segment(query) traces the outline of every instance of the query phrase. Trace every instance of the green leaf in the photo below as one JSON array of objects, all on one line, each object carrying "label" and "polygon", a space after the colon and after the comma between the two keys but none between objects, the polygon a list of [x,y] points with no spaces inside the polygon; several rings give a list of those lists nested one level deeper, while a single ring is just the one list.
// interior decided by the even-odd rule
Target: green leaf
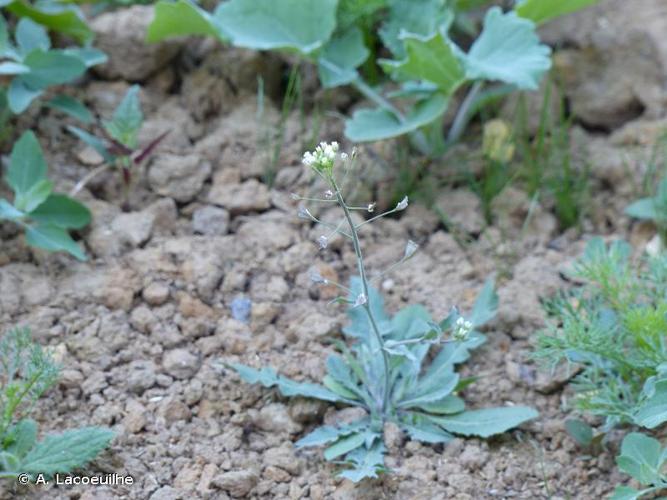
[{"label": "green leaf", "polygon": [[92,40],[94,34],[83,17],[78,9],[73,7],[58,5],[59,8],[55,8],[52,2],[45,3],[43,7],[38,3],[34,5],[26,1],[19,0],[11,2],[7,7],[7,10],[12,13],[21,18],[27,17],[40,24],[54,31],[59,32],[72,37],[81,43],[86,43]]},{"label": "green leaf", "polygon": [[53,188],[53,183],[47,179],[43,179],[33,185],[29,190],[24,193],[17,193],[14,202],[17,209],[27,213],[31,212],[45,201],[51,193]]},{"label": "green leaf", "polygon": [[304,54],[309,54],[323,46],[333,33],[336,22],[336,12],[338,0],[230,0],[219,5],[216,10],[214,16],[226,36],[237,46],[260,50],[283,49],[294,49]]},{"label": "green leaf", "polygon": [[46,106],[57,110],[67,114],[87,124],[94,122],[94,117],[88,108],[78,100],[69,96],[63,95],[57,95],[46,103]]},{"label": "green leaf", "polygon": [[91,220],[91,213],[83,204],[62,194],[53,194],[28,215],[31,219],[44,225],[50,225],[65,229],[80,229],[88,225]]},{"label": "green leaf", "polygon": [[60,51],[64,54],[78,58],[84,63],[87,68],[100,64],[104,64],[109,60],[106,54],[100,50],[90,47],[69,47]]},{"label": "green leaf", "polygon": [[82,75],[86,70],[85,64],[77,57],[53,50],[47,52],[37,49],[29,53],[24,60],[24,64],[30,68],[30,72],[20,76],[21,80],[31,89],[40,90],[52,85],[57,85],[69,82]]},{"label": "green leaf", "polygon": [[440,427],[434,424],[429,422],[421,415],[411,414],[400,423],[401,428],[414,440],[433,444],[440,443],[445,443],[450,441],[456,437],[447,432]]},{"label": "green leaf", "polygon": [[334,402],[347,401],[346,399],[323,387],[317,384],[309,383],[299,383],[277,375],[276,371],[271,368],[265,367],[259,370],[240,364],[235,363],[228,365],[235,370],[244,381],[251,384],[255,384],[259,383],[266,387],[270,387],[277,386],[281,393],[286,396],[300,396]]},{"label": "green leaf", "polygon": [[652,429],[667,421],[667,382],[655,384],[655,393],[638,405],[634,413],[633,418],[636,424],[647,428]]},{"label": "green leaf", "polygon": [[409,408],[419,406],[426,403],[432,403],[441,400],[452,393],[456,387],[459,381],[459,375],[451,371],[442,373],[442,376],[427,376],[420,379],[409,394],[398,403],[398,408]]},{"label": "green leaf", "polygon": [[[348,315],[350,320],[350,324],[342,329],[345,335],[361,339],[363,342],[371,337],[371,326],[365,310],[360,307],[352,307],[348,309]],[[381,294],[374,288],[370,286],[368,301],[373,317],[382,336],[386,335],[391,329],[391,321],[384,308],[384,300]],[[351,292],[349,298],[353,304],[356,298],[362,291],[362,286],[360,278],[355,276],[350,279],[350,286]]]},{"label": "green leaf", "polygon": [[27,109],[34,99],[40,96],[43,92],[43,90],[34,90],[27,86],[20,76],[11,81],[7,94],[7,98],[10,110],[14,113],[17,114],[21,113]]},{"label": "green leaf", "polygon": [[90,146],[102,156],[107,163],[112,163],[116,158],[109,152],[105,145],[104,141],[77,127],[73,126],[67,126],[67,130]]},{"label": "green leaf", "polygon": [[389,16],[378,32],[385,46],[398,58],[404,58],[406,54],[403,39],[406,35],[413,35],[430,38],[437,32],[446,33],[454,19],[454,13],[446,0],[411,0],[407,2],[403,0],[391,0]]},{"label": "green leaf", "polygon": [[369,431],[352,434],[346,437],[341,438],[335,443],[324,451],[324,458],[327,460],[332,460],[353,450],[362,446],[366,443],[367,435]]},{"label": "green leaf", "polygon": [[536,418],[539,415],[537,411],[528,407],[514,406],[516,407],[501,407],[467,411],[451,416],[441,417],[427,416],[430,420],[439,425],[449,432],[466,436],[473,436],[487,437],[504,432],[519,425],[528,420]]},{"label": "green leaf", "polygon": [[625,436],[622,443],[620,455],[616,459],[617,464],[622,471],[630,475],[642,484],[654,484],[661,481],[660,466],[661,468],[661,445],[657,440],[639,433],[634,432]]},{"label": "green leaf", "polygon": [[337,13],[337,28],[343,31],[364,18],[370,18],[379,10],[387,6],[389,0],[340,0]]},{"label": "green leaf", "polygon": [[19,210],[18,210],[10,203],[4,198],[0,198],[0,219],[6,219],[10,220],[15,219],[19,219],[25,216],[25,214]]},{"label": "green leaf", "polygon": [[24,458],[21,463],[22,472],[33,474],[42,473],[49,476],[59,472],[68,472],[74,469],[82,467],[98,455],[108,445],[115,435],[111,430],[97,427],[87,427],[66,431],[57,435],[50,435],[36,445]]},{"label": "green leaf", "polygon": [[[343,386],[343,387],[348,394],[343,396],[353,399],[364,399],[364,395],[362,391],[359,387],[358,380],[356,380],[350,367],[346,365],[342,358],[336,355],[330,355],[327,359],[327,370],[329,375],[334,381]],[[335,391],[333,392],[338,392],[331,387],[329,388]]]},{"label": "green leaf", "polygon": [[49,50],[51,46],[49,37],[45,29],[40,25],[28,18],[21,18],[16,27],[15,38],[20,52],[25,56],[34,50],[38,49],[45,52]]},{"label": "green leaf", "polygon": [[11,75],[24,74],[30,71],[29,67],[19,63],[9,61],[0,63],[0,75]]},{"label": "green leaf", "polygon": [[370,51],[364,46],[363,35],[359,28],[355,27],[342,34],[337,35],[329,41],[323,49],[318,61],[318,68],[320,80],[325,88],[330,88],[347,84],[355,80],[358,76],[357,67],[363,63],[368,58]]},{"label": "green leaf", "polygon": [[637,500],[643,495],[651,491],[652,489],[641,490],[637,490],[628,486],[617,486],[613,494],[610,498],[610,500]]},{"label": "green leaf", "polygon": [[0,15],[0,55],[7,55],[11,48],[11,45],[9,37],[9,32],[6,21],[2,15]]},{"label": "green leaf", "polygon": [[348,454],[346,458],[346,463],[352,465],[352,468],[341,472],[338,476],[350,480],[354,482],[358,482],[366,478],[377,478],[379,472],[386,470],[384,464],[384,456],[385,448],[382,442],[378,440],[369,448],[365,446],[357,448]]},{"label": "green leaf", "polygon": [[130,148],[135,148],[137,145],[137,135],[143,123],[143,115],[139,99],[140,86],[134,85],[128,89],[128,90],[122,101],[115,110],[111,121],[104,121],[103,125],[110,136],[124,145]]},{"label": "green leaf", "polygon": [[570,419],[565,421],[565,428],[568,434],[581,446],[587,447],[592,443],[593,437],[593,431],[590,425],[580,420],[574,419]]},{"label": "green leaf", "polygon": [[390,111],[382,108],[374,109],[362,109],[355,112],[352,117],[346,121],[345,134],[350,141],[362,142],[376,141],[400,136],[418,129],[434,121],[446,111],[449,100],[439,93],[415,105],[406,118],[402,120]]},{"label": "green leaf", "polygon": [[452,395],[448,395],[441,400],[425,403],[421,403],[414,406],[429,413],[441,415],[442,414],[454,414],[459,413],[465,410],[465,404],[462,398]]},{"label": "green leaf", "polygon": [[35,226],[28,226],[26,229],[26,240],[31,246],[49,251],[64,251],[69,253],[79,260],[83,261],[87,260],[85,254],[81,248],[70,236],[66,230],[55,226],[38,224]]},{"label": "green leaf", "polygon": [[341,437],[356,433],[367,427],[368,423],[366,419],[361,420],[341,427],[325,426],[319,427],[296,442],[295,445],[297,448],[322,445],[336,440]]},{"label": "green leaf", "polygon": [[530,20],[539,25],[556,17],[571,13],[589,6],[596,4],[599,0],[525,0],[515,7],[515,11],[519,16]]},{"label": "green leaf", "polygon": [[154,6],[154,18],[148,28],[146,40],[150,43],[154,43],[170,37],[192,35],[214,36],[220,39],[225,39],[216,21],[209,13],[188,0],[180,0],[176,2],[161,0]]},{"label": "green leaf", "polygon": [[47,165],[44,159],[40,145],[32,131],[25,131],[13,147],[11,154],[9,168],[7,174],[7,181],[10,186],[18,196],[24,196],[37,184],[46,179]]},{"label": "green leaf", "polygon": [[662,207],[657,198],[644,198],[634,202],[625,208],[624,212],[628,215],[635,218],[645,220],[653,220],[658,221],[667,218],[667,207]]},{"label": "green leaf", "polygon": [[23,419],[9,429],[8,433],[10,445],[6,446],[5,451],[9,452],[20,459],[27,454],[36,442],[38,429],[37,424],[33,419]]},{"label": "green leaf", "polygon": [[420,80],[434,83],[443,94],[450,95],[464,82],[465,76],[464,69],[458,58],[451,42],[440,33],[436,33],[431,38],[426,38],[416,35],[407,35],[402,38],[404,42],[407,55],[403,61],[390,61],[384,60],[380,62],[384,70],[397,80]]},{"label": "green leaf", "polygon": [[535,30],[535,25],[530,21],[520,18],[513,12],[503,13],[499,7],[493,7],[486,12],[483,31],[474,43],[464,60],[466,71],[466,77],[473,80],[477,79],[498,80],[514,85],[521,89],[527,89],[534,90],[538,88],[541,77],[551,67],[550,48],[541,44]]},{"label": "green leaf", "polygon": [[485,283],[474,304],[470,317],[468,318],[472,323],[474,328],[484,325],[496,315],[498,308],[498,296],[495,290],[495,284],[493,279],[489,279]]}]

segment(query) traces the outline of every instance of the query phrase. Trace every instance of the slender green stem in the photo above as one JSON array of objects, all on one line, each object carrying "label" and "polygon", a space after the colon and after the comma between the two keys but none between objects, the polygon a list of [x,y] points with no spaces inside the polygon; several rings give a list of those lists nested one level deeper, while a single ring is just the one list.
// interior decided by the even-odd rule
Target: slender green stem
[{"label": "slender green stem", "polygon": [[447,140],[450,144],[458,141],[463,133],[470,119],[470,109],[483,86],[483,81],[476,81],[470,89],[464,100],[458,110],[456,116],[449,133]]},{"label": "slender green stem", "polygon": [[366,297],[366,301],[362,306],[366,312],[373,332],[382,354],[383,359],[384,379],[384,385],[382,397],[382,406],[378,409],[383,416],[389,405],[390,379],[389,360],[389,356],[384,347],[384,341],[371,311],[369,299],[369,286],[364,264],[363,256],[360,245],[357,229],[352,218],[351,213],[335,180],[332,174],[330,180],[337,199],[344,212],[347,221],[350,228],[354,250],[356,255],[358,270],[362,284],[364,296]]}]

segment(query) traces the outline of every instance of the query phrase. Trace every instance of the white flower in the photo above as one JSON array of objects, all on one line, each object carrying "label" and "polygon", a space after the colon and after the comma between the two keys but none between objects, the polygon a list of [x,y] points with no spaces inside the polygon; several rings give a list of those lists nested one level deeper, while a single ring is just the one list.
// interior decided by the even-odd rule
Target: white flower
[{"label": "white flower", "polygon": [[306,152],[303,156],[303,164],[316,170],[321,173],[326,171],[330,171],[333,167],[339,150],[339,144],[335,142],[330,143],[322,142],[315,148],[314,152]]},{"label": "white flower", "polygon": [[334,196],[334,194],[332,190],[326,190],[324,194],[325,199],[332,199]]},{"label": "white flower", "polygon": [[319,237],[317,241],[320,248],[321,249],[326,249],[328,245],[328,238],[324,235],[323,235]]},{"label": "white flower", "polygon": [[307,208],[303,206],[299,206],[297,215],[299,219],[314,220],[314,218]]},{"label": "white flower", "polygon": [[365,294],[364,293],[360,293],[357,297],[353,307],[358,307],[363,305],[367,303],[367,298]]},{"label": "white flower", "polygon": [[367,211],[370,213],[374,212],[375,209],[377,204],[378,203],[375,202],[368,204],[367,209]]},{"label": "white flower", "polygon": [[348,158],[348,154],[344,152],[340,154],[340,156],[343,161],[346,161]]},{"label": "white flower", "polygon": [[419,247],[419,245],[411,240],[408,240],[407,244],[406,244],[404,256],[404,260],[406,260],[410,258],[415,254]]},{"label": "white flower", "polygon": [[304,153],[302,161],[305,166],[307,166],[312,167],[315,163],[317,159],[316,158],[314,154],[310,152],[305,152],[307,153]]},{"label": "white flower", "polygon": [[400,211],[405,210],[408,206],[408,198],[406,195],[397,205],[395,209],[396,211]]},{"label": "white flower", "polygon": [[473,326],[471,322],[466,320],[463,317],[459,317],[455,323],[454,328],[452,335],[453,340],[458,341],[463,341],[467,339],[472,330]]}]

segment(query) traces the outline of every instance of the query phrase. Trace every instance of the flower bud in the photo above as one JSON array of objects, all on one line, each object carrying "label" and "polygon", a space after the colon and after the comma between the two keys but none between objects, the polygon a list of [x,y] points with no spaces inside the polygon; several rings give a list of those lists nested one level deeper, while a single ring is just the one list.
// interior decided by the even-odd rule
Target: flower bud
[{"label": "flower bud", "polygon": [[395,209],[397,211],[401,211],[405,210],[408,206],[408,198],[406,195],[397,205]]},{"label": "flower bud", "polygon": [[408,240],[407,244],[406,244],[404,256],[404,260],[406,260],[410,258],[415,254],[419,247],[419,245],[411,240]]},{"label": "flower bud", "polygon": [[319,237],[317,241],[320,248],[321,249],[326,249],[328,245],[328,238],[324,235],[323,235]]}]

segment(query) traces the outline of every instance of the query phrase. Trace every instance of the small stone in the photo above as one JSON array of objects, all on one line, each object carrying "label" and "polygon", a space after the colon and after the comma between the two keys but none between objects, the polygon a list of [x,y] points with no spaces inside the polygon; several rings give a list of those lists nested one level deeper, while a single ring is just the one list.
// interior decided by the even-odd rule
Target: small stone
[{"label": "small stone", "polygon": [[284,470],[280,468],[272,466],[268,466],[264,471],[264,477],[274,482],[283,483],[290,482],[291,478],[290,474]]},{"label": "small stone", "polygon": [[137,330],[143,333],[147,333],[151,332],[157,323],[157,319],[150,309],[143,305],[142,305],[135,308],[130,315],[130,325]]},{"label": "small stone", "polygon": [[270,208],[271,204],[269,191],[266,186],[255,179],[251,179],[239,184],[231,184],[227,182],[219,182],[219,176],[214,176],[213,185],[209,193],[208,198],[210,202],[225,208],[233,215],[264,211]]},{"label": "small stone", "polygon": [[183,497],[178,490],[170,486],[163,486],[154,492],[149,498],[149,500],[181,500]]},{"label": "small stone", "polygon": [[125,412],[125,417],[123,421],[123,424],[126,430],[131,433],[138,433],[146,426],[146,408],[139,402],[131,398],[126,405]]},{"label": "small stone", "polygon": [[191,411],[185,403],[176,399],[170,399],[164,400],[160,408],[160,413],[168,424],[172,424],[175,422],[183,420],[187,421],[190,420],[192,414]]},{"label": "small stone", "polygon": [[228,233],[230,215],[227,210],[213,206],[205,206],[195,211],[193,215],[192,226],[195,233],[207,235],[224,235]]},{"label": "small stone", "polygon": [[199,368],[201,363],[200,359],[186,349],[179,348],[167,352],[163,358],[163,367],[166,372],[177,379],[183,379],[190,378],[195,375]]},{"label": "small stone", "polygon": [[80,386],[84,379],[83,374],[79,370],[73,369],[66,369],[61,372],[59,380],[59,384],[66,388],[71,388],[80,387]]},{"label": "small stone", "polygon": [[169,286],[165,283],[161,282],[153,282],[143,290],[142,295],[143,299],[150,305],[154,306],[158,306],[164,304],[167,300],[169,298],[170,290]]},{"label": "small stone", "polygon": [[124,377],[126,385],[129,391],[136,394],[141,394],[146,390],[152,387],[156,380],[156,366],[152,361],[146,360],[134,360],[129,364],[124,372]]},{"label": "small stone", "polygon": [[211,164],[197,155],[188,155],[182,156],[164,153],[156,156],[151,165],[148,175],[149,185],[153,191],[163,196],[167,196],[182,204],[192,201],[202,189],[206,180],[211,174]]},{"label": "small stone", "polygon": [[285,405],[278,403],[273,403],[265,406],[260,410],[255,419],[255,425],[260,429],[269,432],[286,432],[292,434],[298,433],[302,430],[302,426],[291,419]]},{"label": "small stone", "polygon": [[288,409],[290,417],[295,421],[302,424],[308,424],[316,421],[321,418],[326,410],[327,406],[323,401],[313,399],[301,398],[293,398],[289,401],[289,405]]},{"label": "small stone", "polygon": [[203,495],[208,494],[211,490],[211,486],[212,482],[218,471],[218,467],[214,464],[209,463],[204,466],[198,483],[196,489],[197,492]]},{"label": "small stone", "polygon": [[194,487],[200,474],[199,467],[195,466],[187,466],[180,469],[177,473],[173,483],[176,488],[185,490],[189,490],[194,489]]},{"label": "small stone", "polygon": [[104,158],[93,148],[91,146],[87,146],[77,153],[77,157],[82,164],[90,166],[96,166],[100,165],[104,162]]},{"label": "small stone", "polygon": [[477,234],[481,232],[485,225],[481,203],[479,197],[469,190],[461,189],[453,191],[449,191],[441,195],[436,202],[437,207],[443,212],[449,221],[457,226],[464,231],[471,234]]},{"label": "small stone", "polygon": [[238,498],[246,497],[248,495],[258,482],[259,478],[257,474],[251,470],[241,470],[239,471],[231,471],[223,473],[214,478],[212,482],[214,486],[226,491],[233,497]]}]

